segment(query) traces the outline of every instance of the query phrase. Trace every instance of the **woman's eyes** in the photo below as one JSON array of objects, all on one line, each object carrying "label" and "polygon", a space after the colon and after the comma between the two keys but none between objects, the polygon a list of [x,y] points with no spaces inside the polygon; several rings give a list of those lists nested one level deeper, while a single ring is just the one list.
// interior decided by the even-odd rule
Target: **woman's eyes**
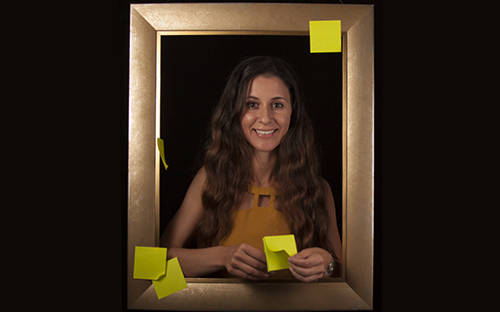
[{"label": "woman's eyes", "polygon": [[[247,105],[249,108],[256,108],[260,105],[258,103],[254,102],[248,102]],[[274,102],[276,103],[272,103],[271,106],[274,108],[282,108],[283,106],[283,104],[278,102]]]}]

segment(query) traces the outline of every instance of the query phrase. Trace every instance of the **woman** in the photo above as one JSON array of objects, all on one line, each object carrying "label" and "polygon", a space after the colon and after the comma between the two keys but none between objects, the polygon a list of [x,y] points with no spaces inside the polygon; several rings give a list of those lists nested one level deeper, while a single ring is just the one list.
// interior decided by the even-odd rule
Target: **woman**
[{"label": "woman", "polygon": [[[168,248],[168,258],[178,258],[186,277],[198,277],[221,271],[234,276],[257,280],[269,278],[262,240],[263,236],[294,234],[299,253],[289,258],[290,270],[284,272],[304,282],[311,282],[334,274],[339,271],[341,255],[341,244],[337,226],[334,201],[330,186],[320,175],[320,164],[315,146],[311,122],[306,114],[299,84],[296,75],[289,65],[280,59],[269,57],[254,57],[243,61],[233,70],[212,118],[211,127],[212,136],[205,154],[204,164],[193,180],[179,209],[163,233],[160,245]],[[200,249],[184,248],[195,235]],[[283,276],[281,271],[273,276]]]}]

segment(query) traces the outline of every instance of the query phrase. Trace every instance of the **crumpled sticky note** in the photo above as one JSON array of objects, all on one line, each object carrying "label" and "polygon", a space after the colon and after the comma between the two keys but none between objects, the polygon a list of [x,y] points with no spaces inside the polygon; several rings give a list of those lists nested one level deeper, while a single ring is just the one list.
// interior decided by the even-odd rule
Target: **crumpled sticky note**
[{"label": "crumpled sticky note", "polygon": [[159,247],[149,247],[135,246],[134,271],[134,279],[145,279],[152,280],[155,291],[159,299],[163,298],[187,287],[184,275],[177,258],[173,258],[167,262],[167,248]]},{"label": "crumpled sticky note", "polygon": [[322,53],[337,52],[341,52],[341,20],[329,20],[325,21],[309,21],[310,39],[310,53]]},{"label": "crumpled sticky note", "polygon": [[157,280],[152,281],[157,295],[159,300],[160,299],[188,287],[187,286],[184,275],[179,263],[178,259],[177,257],[172,259],[167,262],[167,270],[166,275],[162,276]]},{"label": "crumpled sticky note", "polygon": [[155,247],[149,247],[135,246],[134,273],[133,278],[138,279],[143,279],[156,280],[166,273],[167,248]]},{"label": "crumpled sticky note", "polygon": [[166,171],[168,169],[168,165],[166,163],[165,159],[164,144],[164,140],[160,138],[157,138],[157,143],[160,154],[161,159],[164,165]]},{"label": "crumpled sticky note", "polygon": [[296,254],[297,252],[296,244],[294,235],[293,234],[289,235],[265,236],[263,239],[264,246],[264,250],[266,257],[268,272],[285,269],[289,268],[288,258]]}]

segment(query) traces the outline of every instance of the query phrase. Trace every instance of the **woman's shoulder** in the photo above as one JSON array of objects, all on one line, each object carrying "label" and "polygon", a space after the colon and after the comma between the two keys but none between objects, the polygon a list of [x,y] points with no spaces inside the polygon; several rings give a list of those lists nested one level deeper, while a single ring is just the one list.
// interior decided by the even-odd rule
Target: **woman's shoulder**
[{"label": "woman's shoulder", "polygon": [[206,179],[206,175],[202,167],[197,173],[193,179],[187,191],[182,204],[180,208],[185,207],[189,210],[193,210],[202,211],[202,206],[201,201],[202,195],[204,188]]},{"label": "woman's shoulder", "polygon": [[321,178],[322,184],[323,184],[324,192],[325,195],[327,199],[331,197],[332,199],[333,197],[333,195],[330,183],[326,180],[323,178]]},{"label": "woman's shoulder", "polygon": [[204,166],[200,168],[197,173],[195,177],[198,177],[202,179],[206,179],[207,175],[206,171]]},{"label": "woman's shoulder", "polygon": [[323,178],[321,178],[321,181],[323,185],[324,186],[326,191],[331,188],[329,182]]},{"label": "woman's shoulder", "polygon": [[192,184],[194,184],[198,185],[203,186],[207,178],[205,168],[203,167],[201,168],[200,168],[193,179]]}]

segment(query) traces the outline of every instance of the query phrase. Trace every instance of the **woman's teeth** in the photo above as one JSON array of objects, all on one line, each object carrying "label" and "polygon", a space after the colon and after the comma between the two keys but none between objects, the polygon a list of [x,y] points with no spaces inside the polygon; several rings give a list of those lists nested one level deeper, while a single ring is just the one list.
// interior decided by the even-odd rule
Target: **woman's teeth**
[{"label": "woman's teeth", "polygon": [[255,130],[258,134],[265,135],[267,135],[272,133],[276,130],[261,131],[263,130]]}]

